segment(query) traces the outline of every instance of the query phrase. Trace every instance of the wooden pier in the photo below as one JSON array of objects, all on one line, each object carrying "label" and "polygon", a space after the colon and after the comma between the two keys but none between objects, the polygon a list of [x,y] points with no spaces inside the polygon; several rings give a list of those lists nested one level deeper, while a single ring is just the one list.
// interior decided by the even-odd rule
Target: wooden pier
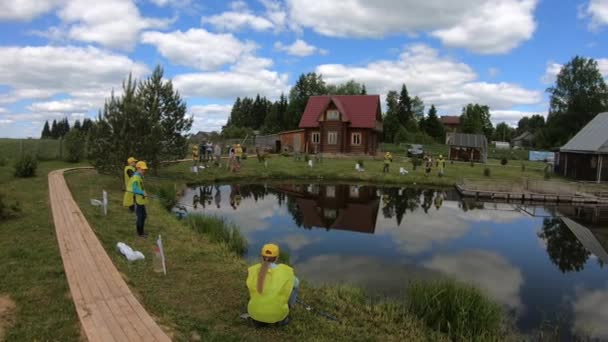
[{"label": "wooden pier", "polygon": [[567,193],[563,194],[557,193],[539,193],[521,190],[517,191],[500,191],[475,189],[461,184],[457,184],[456,188],[463,197],[471,197],[480,199],[503,200],[510,202],[537,202],[560,203],[585,204],[591,204],[608,205],[608,197],[594,195],[586,193]]}]

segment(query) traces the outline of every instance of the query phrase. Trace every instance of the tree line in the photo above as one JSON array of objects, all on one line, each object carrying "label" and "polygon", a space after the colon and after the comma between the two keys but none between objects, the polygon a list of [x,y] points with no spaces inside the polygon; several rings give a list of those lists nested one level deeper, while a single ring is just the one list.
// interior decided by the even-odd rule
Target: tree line
[{"label": "tree line", "polygon": [[87,118],[84,119],[82,123],[78,120],[75,121],[73,126],[71,128],[67,118],[64,118],[58,121],[54,119],[50,125],[48,119],[44,125],[41,134],[41,139],[55,139],[64,138],[70,131],[72,129],[78,130],[86,134],[89,132],[93,124],[93,121]]}]

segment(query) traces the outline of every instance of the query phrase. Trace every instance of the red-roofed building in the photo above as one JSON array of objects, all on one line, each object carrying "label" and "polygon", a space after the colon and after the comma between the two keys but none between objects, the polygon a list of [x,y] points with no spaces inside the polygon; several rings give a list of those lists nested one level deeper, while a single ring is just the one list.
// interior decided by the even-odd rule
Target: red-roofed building
[{"label": "red-roofed building", "polygon": [[304,150],[309,153],[342,153],[365,154],[375,154],[377,149],[382,131],[382,120],[380,99],[378,95],[338,95],[334,96],[310,96],[298,128],[305,129],[304,142]]},{"label": "red-roofed building", "polygon": [[440,119],[445,129],[446,133],[452,133],[459,132],[460,128],[460,117],[458,116],[441,116],[441,118]]}]

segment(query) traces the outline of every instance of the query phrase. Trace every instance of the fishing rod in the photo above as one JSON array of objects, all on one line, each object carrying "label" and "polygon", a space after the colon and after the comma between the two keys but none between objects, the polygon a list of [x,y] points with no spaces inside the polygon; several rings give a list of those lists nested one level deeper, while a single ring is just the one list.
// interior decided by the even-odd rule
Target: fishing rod
[{"label": "fishing rod", "polygon": [[333,321],[335,321],[339,323],[339,320],[335,317],[323,311],[316,309],[297,298],[295,302],[303,306],[306,310],[314,313],[318,315]]}]

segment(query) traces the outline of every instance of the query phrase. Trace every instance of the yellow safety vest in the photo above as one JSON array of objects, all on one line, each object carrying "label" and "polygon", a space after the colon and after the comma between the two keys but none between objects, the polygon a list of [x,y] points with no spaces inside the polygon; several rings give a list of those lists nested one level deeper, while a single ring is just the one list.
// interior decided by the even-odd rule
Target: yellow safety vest
[{"label": "yellow safety vest", "polygon": [[261,264],[257,264],[248,268],[247,286],[250,294],[250,299],[248,305],[248,313],[255,321],[266,323],[276,323],[281,321],[286,318],[289,313],[288,301],[293,289],[295,276],[292,268],[283,264],[279,264],[275,269],[269,269],[265,279],[263,291],[260,295],[257,290],[257,286],[258,276],[261,268]]},{"label": "yellow safety vest", "polygon": [[390,164],[391,162],[392,156],[390,153],[389,155],[385,155],[384,159],[384,163],[386,164]]},{"label": "yellow safety vest", "polygon": [[243,149],[241,147],[237,147],[235,150],[235,152],[236,156],[240,158],[241,156],[242,158],[243,153]]},{"label": "yellow safety vest", "polygon": [[128,171],[130,170],[136,173],[136,169],[132,166],[129,165],[124,168],[124,170],[125,192],[123,198],[123,206],[128,207],[129,207],[134,204],[133,199],[133,195],[134,194],[129,191],[132,191],[129,187],[130,178],[132,178],[128,176]]},{"label": "yellow safety vest", "polygon": [[141,195],[135,194],[133,192],[133,184],[138,183],[138,187],[142,190],[145,190],[143,182],[143,178],[138,174],[136,174],[130,179],[129,184],[127,189],[131,195],[135,197],[135,203],[139,205],[146,205],[147,203],[147,198]]}]

